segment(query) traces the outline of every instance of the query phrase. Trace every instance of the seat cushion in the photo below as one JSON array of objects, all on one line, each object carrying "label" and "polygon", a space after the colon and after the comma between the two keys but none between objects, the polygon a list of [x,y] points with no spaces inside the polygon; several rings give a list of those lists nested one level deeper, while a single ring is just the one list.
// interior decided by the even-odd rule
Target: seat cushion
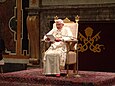
[{"label": "seat cushion", "polygon": [[72,51],[69,51],[68,56],[66,60],[66,64],[75,64],[76,62],[76,53]]}]

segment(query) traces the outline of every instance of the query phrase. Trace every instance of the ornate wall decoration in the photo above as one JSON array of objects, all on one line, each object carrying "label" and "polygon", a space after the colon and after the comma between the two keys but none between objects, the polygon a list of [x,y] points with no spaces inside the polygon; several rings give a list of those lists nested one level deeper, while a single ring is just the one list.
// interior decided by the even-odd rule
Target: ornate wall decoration
[{"label": "ornate wall decoration", "polygon": [[16,4],[16,0],[5,0],[4,3],[0,3],[0,12],[1,10],[0,14],[1,18],[0,17],[1,21],[1,25],[2,29],[1,27],[1,31],[0,35],[1,33],[3,40],[4,38],[5,43],[6,53],[11,53],[9,52],[15,53],[15,50],[16,44],[14,40],[15,36],[14,38],[14,33],[10,30],[9,25],[9,21],[14,14],[14,10],[13,9],[15,8]]},{"label": "ornate wall decoration", "polygon": [[91,51],[95,53],[98,52],[98,53],[101,52],[103,46],[104,48],[104,45],[102,44],[95,43],[97,44],[94,43],[99,40],[101,38],[99,34],[101,33],[101,31],[96,34],[97,35],[92,36],[93,34],[93,29],[90,27],[88,27],[84,30],[85,32],[86,37],[79,32],[79,38],[78,36],[79,40],[79,41],[83,42],[78,44],[78,48],[79,52],[84,52],[89,49]]},{"label": "ornate wall decoration", "polygon": [[37,61],[38,63],[39,55],[39,39],[40,41],[39,36],[39,31],[38,27],[40,26],[38,24],[39,20],[38,22],[39,18],[36,16],[28,16],[27,19],[27,27],[29,38],[29,42],[30,46],[29,44],[30,49],[28,50],[30,50],[29,54],[30,52],[31,61]]}]

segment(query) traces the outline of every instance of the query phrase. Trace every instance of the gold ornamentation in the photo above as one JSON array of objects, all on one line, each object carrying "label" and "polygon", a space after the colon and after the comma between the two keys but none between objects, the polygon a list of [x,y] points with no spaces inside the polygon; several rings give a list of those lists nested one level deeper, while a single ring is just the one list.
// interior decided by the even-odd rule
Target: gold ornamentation
[{"label": "gold ornamentation", "polygon": [[101,52],[102,48],[102,46],[105,46],[101,44],[94,44],[94,42],[99,40],[100,38],[99,33],[100,35],[101,31],[96,34],[96,35],[92,37],[93,31],[94,30],[90,27],[87,27],[85,30],[86,37],[84,36],[79,32],[79,36],[78,37],[80,41],[84,43],[84,44],[79,43],[78,45],[78,49],[80,52],[84,52],[84,51],[88,50],[88,48],[95,53],[95,52],[99,52],[97,53]]},{"label": "gold ornamentation", "polygon": [[80,17],[78,15],[75,17],[75,21],[78,22]]},{"label": "gold ornamentation", "polygon": [[55,15],[54,20],[58,20],[58,16],[56,16]]},{"label": "gold ornamentation", "polygon": [[75,23],[73,21],[69,21],[71,20],[66,17],[63,21],[65,23]]}]

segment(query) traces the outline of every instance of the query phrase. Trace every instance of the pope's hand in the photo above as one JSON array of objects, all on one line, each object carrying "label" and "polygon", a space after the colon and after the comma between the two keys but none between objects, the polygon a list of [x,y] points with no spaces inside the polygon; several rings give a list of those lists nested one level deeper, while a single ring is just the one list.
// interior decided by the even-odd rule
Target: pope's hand
[{"label": "pope's hand", "polygon": [[55,41],[58,42],[62,40],[60,38],[56,38]]}]

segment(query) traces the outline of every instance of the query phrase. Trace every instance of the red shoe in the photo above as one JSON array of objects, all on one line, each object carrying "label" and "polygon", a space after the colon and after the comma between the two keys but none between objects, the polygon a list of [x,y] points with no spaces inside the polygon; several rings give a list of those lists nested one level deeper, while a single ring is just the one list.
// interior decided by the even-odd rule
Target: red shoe
[{"label": "red shoe", "polygon": [[60,74],[56,74],[56,77],[60,77]]}]

